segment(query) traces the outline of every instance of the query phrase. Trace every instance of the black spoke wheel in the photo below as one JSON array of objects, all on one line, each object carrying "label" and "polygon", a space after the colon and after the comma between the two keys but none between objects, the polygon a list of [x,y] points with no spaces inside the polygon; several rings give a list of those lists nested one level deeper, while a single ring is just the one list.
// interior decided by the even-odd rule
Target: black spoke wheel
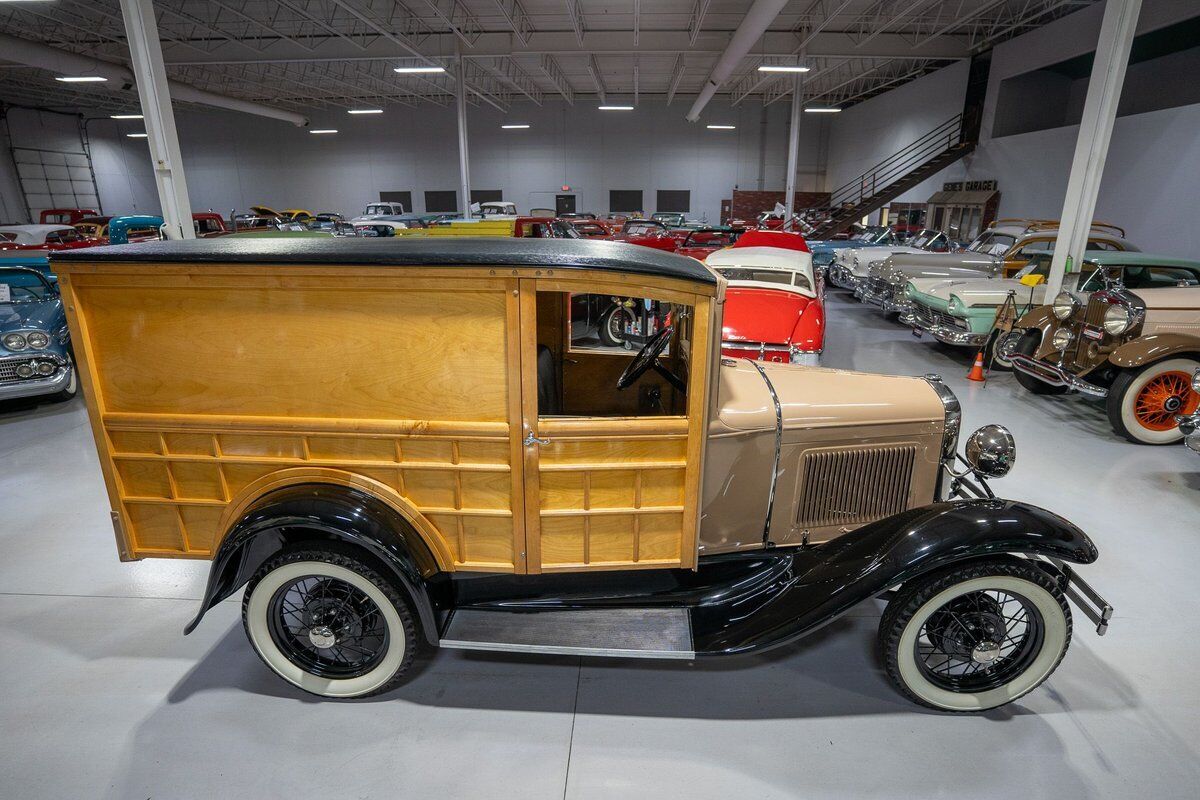
[{"label": "black spoke wheel", "polygon": [[1014,701],[1040,685],[1057,667],[1070,644],[1072,621],[1065,597],[1055,577],[1031,561],[1008,557],[963,563],[933,571],[904,584],[889,603],[880,622],[878,643],[889,679],[901,693],[920,704],[949,712],[978,712]]},{"label": "black spoke wheel", "polygon": [[925,676],[936,685],[956,692],[978,692],[1004,685],[1025,670],[1039,650],[1044,637],[1044,623],[1036,607],[1020,595],[1002,591],[983,591],[959,596],[933,612],[922,627],[915,645],[915,657]]},{"label": "black spoke wheel", "polygon": [[356,698],[384,692],[397,685],[411,664],[419,643],[410,602],[403,586],[379,564],[356,554],[314,547],[283,552],[265,563],[247,585],[242,607],[243,623],[250,642],[263,662],[283,679],[308,692],[330,698]]},{"label": "black spoke wheel", "polygon": [[311,575],[295,579],[276,590],[270,601],[269,621],[271,638],[289,660],[310,674],[336,679],[353,678],[367,673],[381,662],[388,645],[388,632],[380,609],[366,593],[345,581],[318,575]]}]

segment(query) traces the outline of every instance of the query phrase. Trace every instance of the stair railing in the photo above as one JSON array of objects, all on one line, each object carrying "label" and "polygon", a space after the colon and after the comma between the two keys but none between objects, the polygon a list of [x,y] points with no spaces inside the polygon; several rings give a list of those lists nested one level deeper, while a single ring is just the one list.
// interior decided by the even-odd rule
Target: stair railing
[{"label": "stair railing", "polygon": [[916,140],[833,191],[826,209],[831,217],[836,217],[839,213],[870,199],[899,179],[924,165],[939,155],[963,143],[963,114],[959,113],[920,137]]}]

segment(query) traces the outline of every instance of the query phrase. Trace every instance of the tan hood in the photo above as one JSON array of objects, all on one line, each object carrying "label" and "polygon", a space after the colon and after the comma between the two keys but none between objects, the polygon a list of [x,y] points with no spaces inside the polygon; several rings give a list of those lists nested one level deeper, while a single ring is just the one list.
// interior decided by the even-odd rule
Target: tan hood
[{"label": "tan hood", "polygon": [[916,423],[943,423],[944,413],[940,399],[926,381],[920,378],[878,375],[839,370],[764,362],[723,359],[720,374],[718,419],[724,428],[743,431],[775,430],[776,412],[774,400],[759,368],[765,373],[779,400],[785,432],[842,427],[854,427]]},{"label": "tan hood", "polygon": [[1145,320],[1142,330],[1142,335],[1164,332],[1182,333],[1200,337],[1200,289],[1192,287],[1164,287],[1151,289],[1138,289],[1133,292],[1145,305]]}]

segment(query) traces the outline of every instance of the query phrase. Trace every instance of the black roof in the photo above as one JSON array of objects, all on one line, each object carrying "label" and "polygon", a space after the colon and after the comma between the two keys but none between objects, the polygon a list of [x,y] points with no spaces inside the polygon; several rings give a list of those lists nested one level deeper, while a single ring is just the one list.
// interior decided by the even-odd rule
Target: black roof
[{"label": "black roof", "polygon": [[58,251],[50,255],[51,263],[68,262],[286,264],[315,264],[404,266],[509,266],[599,270],[659,276],[715,284],[716,276],[695,259],[627,243],[578,239],[559,239],[484,237],[401,236],[392,238],[234,237],[149,242]]}]

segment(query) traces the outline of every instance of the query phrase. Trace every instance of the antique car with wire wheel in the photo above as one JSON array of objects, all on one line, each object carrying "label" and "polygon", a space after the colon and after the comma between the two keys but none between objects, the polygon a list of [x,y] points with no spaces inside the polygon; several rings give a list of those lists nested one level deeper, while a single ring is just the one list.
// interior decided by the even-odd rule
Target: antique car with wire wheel
[{"label": "antique car with wire wheel", "polygon": [[[1010,367],[1004,347],[991,347],[998,338],[989,336],[996,325],[998,313],[1007,305],[1017,317],[1047,303],[1046,288],[1053,252],[1027,253],[1033,260],[1013,277],[969,280],[912,279],[907,283],[901,321],[945,344],[978,348],[985,345],[994,350],[994,364],[1004,368]],[[1064,275],[1063,288],[1085,301],[1090,293],[1104,287],[1104,275],[1118,270],[1127,289],[1200,284],[1200,262],[1130,251],[1086,251],[1079,268]],[[1006,337],[1009,348],[1014,347],[1019,337]]]},{"label": "antique car with wire wheel", "polygon": [[56,283],[48,270],[46,257],[0,257],[0,401],[41,397],[61,401],[74,397],[77,391],[77,376],[74,366],[70,337],[62,301]]},{"label": "antique car with wire wheel", "polygon": [[802,235],[779,231],[753,230],[745,233],[732,247],[714,252],[705,259],[707,265],[727,280],[721,336],[722,354],[728,357],[817,366],[824,347],[825,318],[822,283],[814,275],[811,254]]},{"label": "antique car with wire wheel", "polygon": [[[191,632],[209,609],[240,590],[249,643],[269,669],[298,688],[327,698],[364,697],[402,682],[418,650],[433,648],[694,660],[785,647],[869,599],[887,601],[876,642],[889,679],[912,701],[948,711],[980,711],[1016,700],[1042,683],[1062,660],[1072,636],[1072,605],[1104,632],[1112,610],[1076,571],[1099,558],[1094,541],[1063,517],[1024,502],[998,498],[987,485],[1014,464],[1015,444],[1004,427],[986,424],[959,446],[960,404],[940,378],[883,376],[721,356],[727,281],[698,260],[620,243],[565,239],[399,237],[382,240],[201,240],[79,251],[51,259],[63,288],[121,559],[196,558],[212,560],[203,600],[184,632]],[[628,296],[653,309],[659,328],[632,351],[574,338],[571,316],[577,295]]]},{"label": "antique car with wire wheel", "polygon": [[1194,271],[1196,262],[1181,261],[1173,267],[1162,257],[1146,256],[1139,270],[1126,253],[1122,269],[1099,266],[1105,286],[1082,299],[1068,290],[1058,294],[1049,306],[1038,307],[1018,319],[999,347],[1009,355],[1018,383],[1034,394],[1078,393],[1104,401],[1108,419],[1115,434],[1140,444],[1171,444],[1184,437],[1177,419],[1200,410],[1200,395],[1192,387],[1192,376],[1200,366],[1200,283]]},{"label": "antique car with wire wheel", "polygon": [[[1178,415],[1178,426],[1187,447],[1200,454],[1200,408],[1190,414]],[[1200,395],[1200,368],[1193,376],[1191,386],[1193,392]]]}]

